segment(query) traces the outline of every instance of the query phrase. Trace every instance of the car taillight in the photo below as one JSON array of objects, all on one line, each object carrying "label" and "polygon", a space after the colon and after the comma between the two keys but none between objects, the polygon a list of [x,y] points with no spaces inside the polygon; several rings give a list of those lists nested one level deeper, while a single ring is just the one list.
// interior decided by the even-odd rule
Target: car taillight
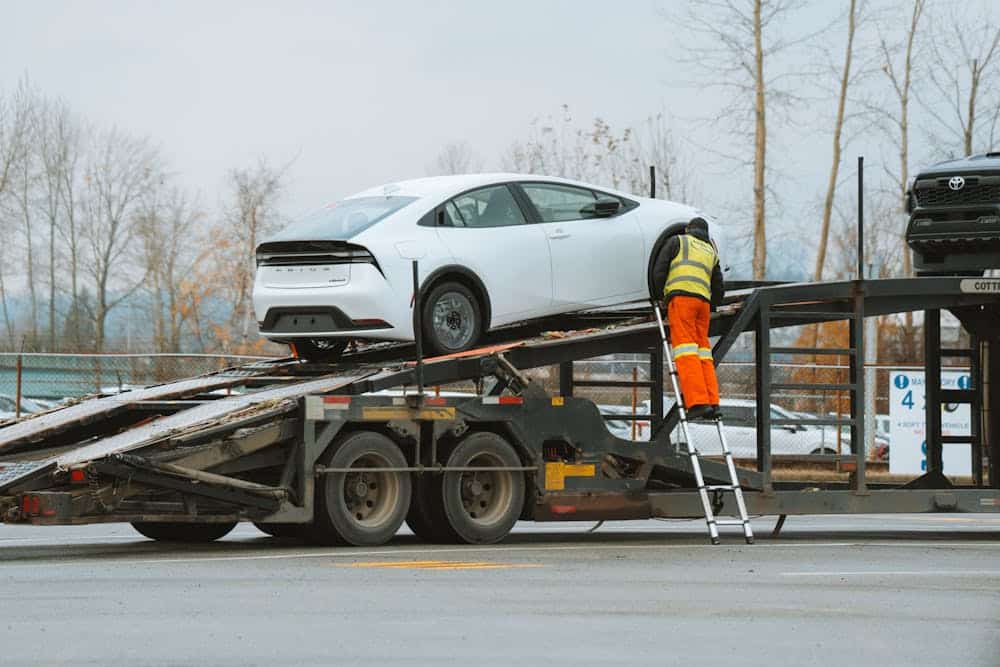
[{"label": "car taillight", "polygon": [[257,266],[296,266],[364,263],[377,265],[375,258],[366,248],[341,242],[328,242],[302,243],[290,242],[285,244],[281,243],[262,244],[255,254]]}]

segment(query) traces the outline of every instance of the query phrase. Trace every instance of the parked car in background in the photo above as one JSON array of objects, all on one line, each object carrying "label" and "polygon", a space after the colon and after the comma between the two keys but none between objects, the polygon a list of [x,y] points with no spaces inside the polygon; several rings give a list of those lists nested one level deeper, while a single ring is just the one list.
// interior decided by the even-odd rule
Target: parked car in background
[{"label": "parked car in background", "polygon": [[336,358],[350,340],[414,340],[412,260],[418,260],[422,299],[420,306],[424,343],[435,353],[454,353],[477,345],[483,333],[497,327],[530,319],[649,299],[650,267],[670,235],[678,234],[693,216],[708,217],[687,205],[631,195],[603,187],[559,178],[510,174],[475,174],[416,179],[376,187],[327,206],[298,221],[256,248],[257,269],[253,299],[261,334],[274,341],[293,345],[301,357]]},{"label": "parked car in background", "polygon": [[[736,458],[755,458],[757,450],[756,417],[756,403],[750,400],[736,399],[722,399],[724,431],[730,448]],[[802,426],[790,425],[786,426],[773,426],[771,430],[771,443],[772,455],[799,455],[828,454],[836,452],[825,440],[822,432]],[[715,423],[705,421],[689,422],[690,433],[698,448],[703,454],[710,455],[721,452]],[[771,404],[771,419],[796,419],[796,414],[779,406]],[[640,440],[649,440],[649,423],[641,421],[639,425]],[[670,436],[677,442],[684,442],[683,430],[678,426]],[[667,414],[673,404],[672,397],[664,395],[664,409]],[[639,414],[648,414],[651,409],[650,401],[645,400]],[[842,447],[842,453],[850,453],[850,444],[848,440]]]}]

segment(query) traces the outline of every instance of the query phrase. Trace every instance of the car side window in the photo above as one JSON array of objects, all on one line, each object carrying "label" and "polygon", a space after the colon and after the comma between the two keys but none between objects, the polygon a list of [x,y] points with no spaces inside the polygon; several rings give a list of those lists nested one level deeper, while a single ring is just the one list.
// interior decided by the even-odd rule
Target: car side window
[{"label": "car side window", "polygon": [[450,201],[445,204],[438,207],[434,213],[436,216],[436,225],[448,227],[464,227],[466,226],[463,218],[453,202]]},{"label": "car side window", "polygon": [[455,225],[473,228],[482,228],[520,225],[526,222],[519,206],[507,186],[499,185],[474,190],[455,197],[445,208],[453,219],[457,215],[461,221],[455,220]]},{"label": "car side window", "polygon": [[594,210],[586,213],[582,209],[596,201],[597,197],[593,191],[587,189],[555,184],[525,183],[520,186],[538,212],[542,222],[558,222],[588,219],[599,217]]},{"label": "car side window", "polygon": [[726,422],[732,425],[747,426],[754,426],[756,422],[753,408],[742,406],[726,406],[724,409],[726,416]]}]

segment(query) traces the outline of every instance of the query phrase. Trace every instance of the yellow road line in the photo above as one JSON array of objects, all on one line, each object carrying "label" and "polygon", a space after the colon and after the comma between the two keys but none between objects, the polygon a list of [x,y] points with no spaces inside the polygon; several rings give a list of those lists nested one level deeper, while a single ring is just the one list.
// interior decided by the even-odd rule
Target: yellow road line
[{"label": "yellow road line", "polygon": [[481,562],[443,561],[430,560],[432,561],[375,561],[338,564],[339,567],[365,568],[400,569],[454,570],[510,569],[543,567],[541,565]]}]

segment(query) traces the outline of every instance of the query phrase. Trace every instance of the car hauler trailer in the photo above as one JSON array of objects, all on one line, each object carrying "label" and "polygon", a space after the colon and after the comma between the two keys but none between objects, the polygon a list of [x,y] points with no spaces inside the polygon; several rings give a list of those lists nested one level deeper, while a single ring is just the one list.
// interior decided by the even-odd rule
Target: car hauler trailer
[{"label": "car hauler trailer", "polygon": [[[0,517],[8,523],[63,524],[131,521],[142,534],[162,540],[207,541],[223,536],[239,521],[251,521],[274,535],[297,535],[317,542],[374,545],[388,541],[404,521],[426,540],[484,543],[500,541],[518,519],[546,521],[704,517],[689,456],[671,437],[678,415],[663,410],[663,347],[648,310],[641,319],[627,313],[575,324],[592,328],[553,336],[530,336],[518,329],[488,347],[415,364],[409,346],[384,346],[348,355],[332,366],[290,359],[262,362],[202,377],[91,400],[0,428]],[[726,309],[712,317],[716,364],[723,359],[741,333],[754,332],[756,341],[757,465],[737,471],[751,515],[943,512],[1000,512],[1000,438],[994,416],[1000,414],[1000,393],[989,389],[1000,376],[1000,282],[988,279],[927,278],[771,285],[728,294]],[[869,481],[864,446],[847,455],[815,455],[811,459],[853,466],[849,481],[818,484],[774,480],[770,446],[771,426],[802,424],[849,426],[853,443],[864,443],[863,318],[912,311],[924,312],[927,391],[927,473],[903,486]],[[650,360],[651,415],[652,438],[638,443],[617,438],[606,429],[596,406],[573,392],[598,382],[575,377],[574,362],[619,352],[647,354]],[[768,409],[773,391],[785,389],[843,391],[851,398],[849,417],[774,420]],[[838,384],[780,384],[772,381],[770,366],[774,355],[832,355],[849,358],[849,381]],[[846,319],[851,335],[846,349],[772,347],[772,329]],[[957,487],[942,474],[942,445],[960,441],[971,444],[972,484]],[[970,436],[941,436],[941,404],[970,403],[973,427]],[[968,350],[941,350],[940,311],[953,312],[970,334]],[[964,357],[972,371],[969,388],[941,390],[941,357]],[[463,398],[397,391],[474,380],[481,391]],[[547,392],[523,374],[527,369],[559,366],[559,393]],[[723,462],[702,460],[707,484],[724,484],[730,479]],[[713,492],[716,513],[735,514],[731,496]],[[633,387],[633,380],[600,380],[601,386]]]}]

